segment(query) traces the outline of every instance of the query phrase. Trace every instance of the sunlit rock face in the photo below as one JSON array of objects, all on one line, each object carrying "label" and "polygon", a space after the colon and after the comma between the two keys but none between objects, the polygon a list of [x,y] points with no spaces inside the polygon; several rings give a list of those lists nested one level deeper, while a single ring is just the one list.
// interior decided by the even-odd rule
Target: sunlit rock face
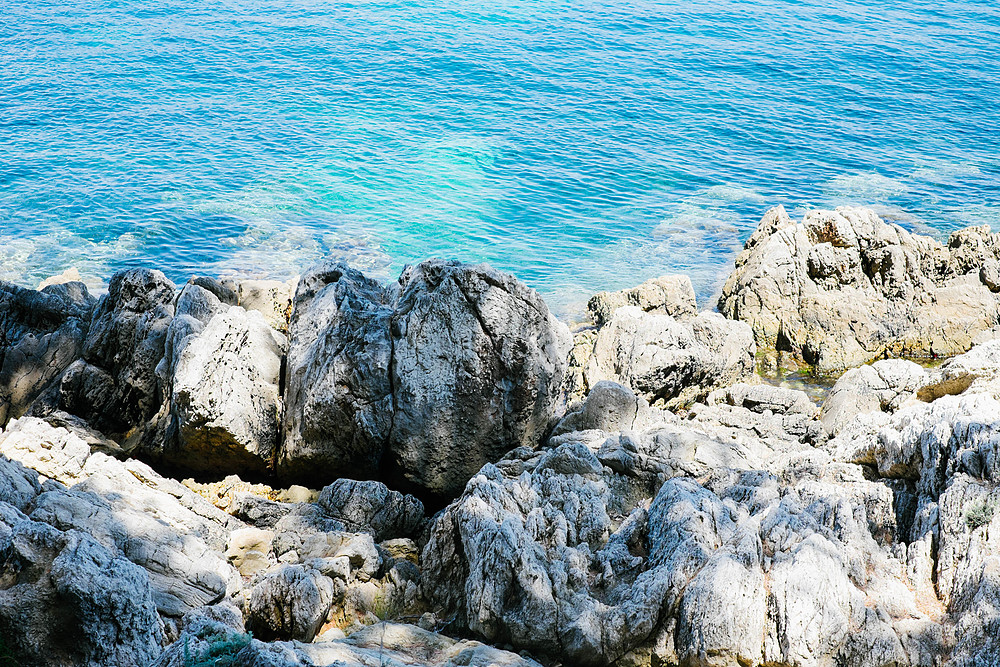
[{"label": "sunlit rock face", "polygon": [[736,268],[724,286],[719,308],[724,315],[750,324],[760,349],[790,352],[822,373],[842,371],[886,356],[917,357],[947,356],[968,351],[977,335],[1000,324],[1000,262],[1000,237],[985,227],[971,227],[953,233],[946,246],[924,236],[910,234],[897,225],[887,223],[868,209],[844,207],[831,211],[812,211],[795,224],[780,206],[768,212],[736,260]]},{"label": "sunlit rock face", "polygon": [[321,264],[304,275],[298,288],[290,331],[284,444],[278,459],[278,472],[290,477],[386,474],[404,486],[437,496],[453,495],[485,463],[520,445],[536,446],[558,404],[570,337],[566,328],[552,316],[538,295],[511,276],[484,267],[432,260],[406,270],[395,285],[383,286],[340,264]]}]

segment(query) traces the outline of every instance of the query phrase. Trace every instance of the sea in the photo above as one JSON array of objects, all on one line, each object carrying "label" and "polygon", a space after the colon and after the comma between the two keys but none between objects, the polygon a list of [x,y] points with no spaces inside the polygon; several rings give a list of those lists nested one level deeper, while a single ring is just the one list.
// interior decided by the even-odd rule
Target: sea
[{"label": "sea", "polygon": [[794,217],[819,206],[866,205],[905,228],[944,240],[957,227],[988,224],[1000,231],[1000,4],[994,2],[722,0],[681,2],[555,2],[548,0],[0,0],[0,278],[29,285],[74,266],[98,292],[115,270],[147,265],[180,283],[195,275],[288,278],[330,254],[382,279],[394,280],[403,266],[432,256],[484,263],[513,273],[541,293],[554,312],[569,320],[581,319],[589,295],[669,273],[690,274],[703,308],[711,308],[740,248],[767,209],[782,203]]}]

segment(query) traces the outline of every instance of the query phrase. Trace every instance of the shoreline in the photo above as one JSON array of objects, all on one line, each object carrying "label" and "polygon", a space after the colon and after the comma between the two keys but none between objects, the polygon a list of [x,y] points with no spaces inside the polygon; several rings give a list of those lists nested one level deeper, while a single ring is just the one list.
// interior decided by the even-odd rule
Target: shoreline
[{"label": "shoreline", "polygon": [[[461,653],[485,665],[646,667],[704,662],[785,667],[845,660],[867,667],[969,666],[1000,657],[1000,578],[1000,310],[1000,237],[981,227],[958,230],[945,245],[910,233],[859,207],[811,212],[794,222],[780,206],[767,212],[737,259],[714,310],[700,310],[690,277],[670,274],[588,300],[592,327],[572,332],[524,282],[488,266],[432,259],[406,268],[396,282],[382,283],[331,258],[311,266],[294,282],[195,278],[178,287],[157,270],[118,271],[98,299],[69,271],[38,291],[0,284],[0,541],[17,557],[0,566],[0,639],[25,664],[186,666],[190,657],[222,656],[243,665],[281,654],[281,667],[365,663],[453,665]],[[73,609],[71,643],[47,631],[67,608]],[[822,386],[790,386],[806,368]],[[19,578],[13,563],[22,563],[48,577]],[[895,354],[939,356],[929,367]]]}]

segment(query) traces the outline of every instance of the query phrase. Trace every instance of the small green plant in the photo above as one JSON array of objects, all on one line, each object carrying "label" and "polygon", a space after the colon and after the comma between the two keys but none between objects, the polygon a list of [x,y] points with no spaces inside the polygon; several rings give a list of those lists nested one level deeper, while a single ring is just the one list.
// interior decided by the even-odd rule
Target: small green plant
[{"label": "small green plant", "polygon": [[245,663],[236,656],[251,643],[252,635],[248,633],[220,632],[198,637],[207,642],[208,646],[198,655],[193,655],[189,643],[189,638],[185,636],[184,651],[184,667],[241,667]]},{"label": "small green plant", "polygon": [[980,500],[971,504],[966,511],[965,516],[966,523],[968,527],[974,530],[988,524],[992,519],[996,510],[996,504],[988,500]]}]

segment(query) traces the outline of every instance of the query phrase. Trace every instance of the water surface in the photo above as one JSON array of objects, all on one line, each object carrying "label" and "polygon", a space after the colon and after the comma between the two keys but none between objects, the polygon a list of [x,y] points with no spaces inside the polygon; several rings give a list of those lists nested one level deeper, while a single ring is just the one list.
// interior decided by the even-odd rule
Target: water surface
[{"label": "water surface", "polygon": [[145,265],[161,268],[177,282],[197,273],[287,277],[322,255],[335,253],[380,276],[394,276],[403,264],[434,256],[486,262],[513,272],[541,292],[556,312],[573,317],[594,290],[622,288],[667,272],[690,273],[704,306],[718,289],[738,249],[769,205],[783,203],[797,216],[810,207],[860,203],[872,205],[905,227],[940,237],[969,224],[1000,224],[1000,8],[992,2],[792,2],[788,1],[634,2],[303,0],[30,0],[0,0],[0,277],[30,284],[74,264],[96,286],[118,268]]}]

